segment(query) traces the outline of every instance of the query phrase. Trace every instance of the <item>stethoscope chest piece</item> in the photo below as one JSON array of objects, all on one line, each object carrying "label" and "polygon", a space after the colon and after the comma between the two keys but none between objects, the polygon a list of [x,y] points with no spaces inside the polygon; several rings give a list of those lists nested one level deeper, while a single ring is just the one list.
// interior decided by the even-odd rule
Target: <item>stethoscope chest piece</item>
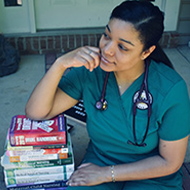
[{"label": "stethoscope chest piece", "polygon": [[[152,104],[153,100],[152,96],[148,91],[147,93],[144,89],[140,95],[140,91],[138,91],[134,94],[133,98],[133,102],[136,103],[136,107],[139,109],[144,110],[148,108],[148,106]],[[147,97],[148,96],[150,97]]]},{"label": "stethoscope chest piece", "polygon": [[107,109],[108,105],[107,101],[105,99],[105,93],[108,79],[109,75],[109,72],[107,72],[106,75],[104,82],[104,83],[101,95],[101,99],[98,101],[97,101],[95,106],[98,110],[102,110],[102,111]]},{"label": "stethoscope chest piece", "polygon": [[106,110],[108,105],[107,101],[105,100],[102,101],[102,100],[98,101],[96,103],[96,108],[99,110]]}]

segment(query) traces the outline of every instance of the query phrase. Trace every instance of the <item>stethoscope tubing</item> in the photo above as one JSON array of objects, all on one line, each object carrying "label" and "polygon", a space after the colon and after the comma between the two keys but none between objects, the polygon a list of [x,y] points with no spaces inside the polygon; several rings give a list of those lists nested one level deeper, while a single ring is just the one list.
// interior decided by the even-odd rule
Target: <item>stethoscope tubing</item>
[{"label": "stethoscope tubing", "polygon": [[104,82],[103,89],[101,94],[101,98],[100,101],[103,102],[105,98],[106,87],[107,85],[109,74],[109,72],[106,72],[106,74]]},{"label": "stethoscope tubing", "polygon": [[[141,147],[145,147],[147,145],[144,142],[146,138],[148,133],[150,120],[151,112],[151,105],[152,103],[150,99],[148,88],[148,73],[150,62],[149,58],[148,60],[147,58],[145,61],[145,70],[143,82],[139,91],[138,90],[138,95],[136,99],[134,100],[133,109],[133,128],[134,144],[132,141],[128,140],[127,143],[133,145]],[[135,120],[137,106],[139,103],[143,103],[147,105],[147,108],[144,109],[148,109],[148,116],[146,130],[142,140],[141,143],[138,143],[137,141],[136,132],[135,132],[136,130],[135,125],[136,127]],[[107,108],[107,102],[105,99],[106,88],[108,80],[109,74],[109,72],[107,72],[105,78],[101,95],[101,99],[100,100],[96,102],[96,108],[99,110],[106,110]],[[146,95],[146,99],[141,98],[143,91],[144,91]]]}]

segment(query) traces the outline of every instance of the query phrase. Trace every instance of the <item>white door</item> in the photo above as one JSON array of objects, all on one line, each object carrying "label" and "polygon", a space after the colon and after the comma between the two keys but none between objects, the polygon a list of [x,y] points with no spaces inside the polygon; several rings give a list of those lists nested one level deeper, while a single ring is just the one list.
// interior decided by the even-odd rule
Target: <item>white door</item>
[{"label": "white door", "polygon": [[[84,28],[91,28],[102,27],[106,25],[109,19],[110,14],[112,10],[116,5],[120,4],[124,0],[22,0],[22,6],[10,7],[4,7],[4,0],[0,0],[0,32],[5,33],[34,33],[38,30],[52,30],[61,29]],[[180,3],[180,0],[155,0],[154,4],[158,5],[165,13],[165,31],[176,31],[178,19]]]},{"label": "white door", "polygon": [[[36,23],[36,28],[40,30],[53,29],[77,28],[88,27],[100,27],[104,26],[108,21],[111,10],[118,4],[119,4],[124,0],[34,0]],[[165,13],[165,31],[175,31],[177,27],[178,16],[179,12],[180,0],[155,0],[154,4],[160,7]]]},{"label": "white door", "polygon": [[36,0],[34,1],[36,20],[36,28],[41,30],[42,29],[58,29],[73,28],[94,27],[98,27],[105,26],[105,23],[107,23],[109,18],[110,13],[113,7],[118,4],[122,2],[122,0]]},{"label": "white door", "polygon": [[0,0],[0,32],[3,33],[23,33],[32,32],[32,27],[31,16],[29,8],[29,4],[30,4],[28,0],[22,0],[22,2],[21,6],[5,6],[4,0]]}]

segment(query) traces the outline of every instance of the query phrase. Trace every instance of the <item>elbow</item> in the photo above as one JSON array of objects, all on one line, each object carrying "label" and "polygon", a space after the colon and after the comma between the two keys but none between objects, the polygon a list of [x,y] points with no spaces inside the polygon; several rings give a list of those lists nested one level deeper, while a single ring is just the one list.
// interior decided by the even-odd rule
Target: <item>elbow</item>
[{"label": "elbow", "polygon": [[166,171],[167,175],[170,175],[177,172],[181,167],[182,165],[182,163],[167,163],[166,167],[167,169],[167,173]]},{"label": "elbow", "polygon": [[38,111],[38,109],[32,109],[28,106],[26,105],[25,109],[25,113],[26,117],[32,120],[43,120],[47,119],[47,114],[43,114],[42,112]]},{"label": "elbow", "polygon": [[175,165],[171,166],[171,170],[170,168],[171,171],[171,174],[175,173],[181,168],[182,164],[173,164]]},{"label": "elbow", "polygon": [[35,112],[32,112],[30,109],[26,108],[25,109],[25,113],[26,117],[32,120],[40,120],[42,119],[38,116],[40,115],[35,114]]}]

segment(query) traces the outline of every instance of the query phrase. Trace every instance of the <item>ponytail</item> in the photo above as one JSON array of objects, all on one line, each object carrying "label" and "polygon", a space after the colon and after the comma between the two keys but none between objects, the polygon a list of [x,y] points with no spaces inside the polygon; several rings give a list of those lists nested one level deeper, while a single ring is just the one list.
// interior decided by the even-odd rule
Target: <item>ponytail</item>
[{"label": "ponytail", "polygon": [[160,62],[170,67],[170,68],[174,69],[174,68],[171,62],[163,50],[160,46],[161,45],[157,45],[154,51],[150,54],[149,58],[153,60],[158,63]]}]

